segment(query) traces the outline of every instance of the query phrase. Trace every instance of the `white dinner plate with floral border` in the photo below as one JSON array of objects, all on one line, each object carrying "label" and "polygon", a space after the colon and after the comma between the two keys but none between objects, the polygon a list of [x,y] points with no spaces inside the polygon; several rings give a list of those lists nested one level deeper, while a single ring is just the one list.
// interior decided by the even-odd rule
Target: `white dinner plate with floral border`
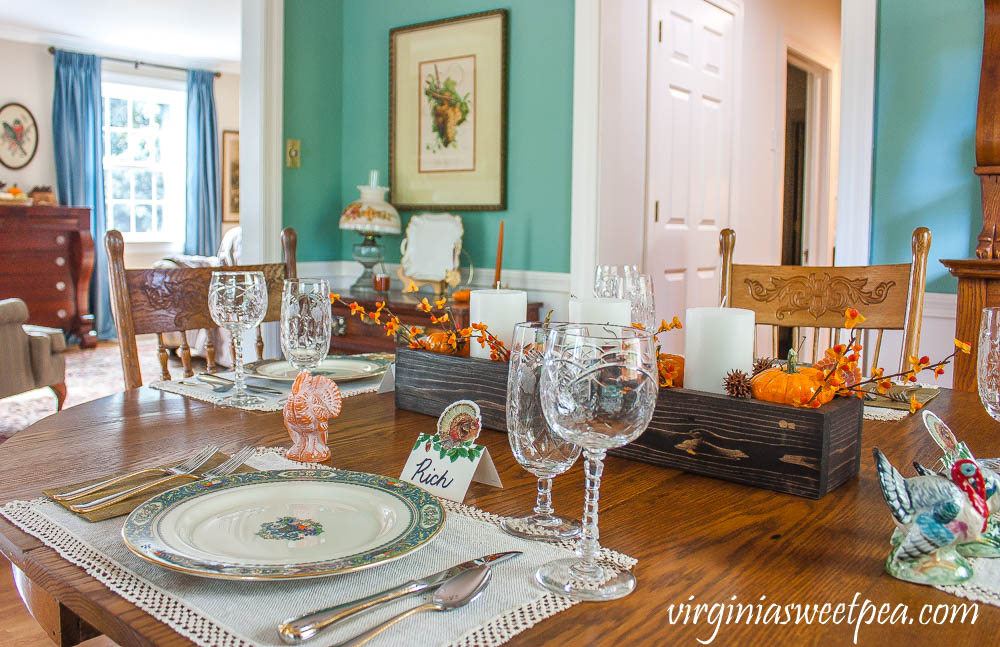
[{"label": "white dinner plate with floral border", "polygon": [[[322,360],[317,368],[310,370],[311,374],[327,376],[337,382],[348,382],[382,375],[393,362],[390,360],[344,356],[331,356]],[[299,371],[286,360],[271,359],[269,360],[259,360],[245,365],[248,374],[258,378],[290,382],[295,380]]]},{"label": "white dinner plate with floral border", "polygon": [[244,580],[264,580],[317,577],[359,570],[394,560],[426,545],[442,528],[446,513],[436,498],[424,489],[391,477],[340,470],[291,470],[248,472],[186,484],[163,493],[140,505],[126,518],[121,536],[129,549],[143,559],[172,570],[205,577]]}]

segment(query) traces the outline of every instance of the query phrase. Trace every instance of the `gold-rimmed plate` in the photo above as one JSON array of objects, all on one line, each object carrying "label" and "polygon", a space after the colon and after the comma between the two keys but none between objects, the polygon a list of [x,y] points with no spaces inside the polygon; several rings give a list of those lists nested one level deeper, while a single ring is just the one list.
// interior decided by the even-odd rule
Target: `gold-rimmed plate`
[{"label": "gold-rimmed plate", "polygon": [[[360,380],[380,376],[384,373],[392,362],[384,359],[341,356],[330,356],[322,360],[317,368],[310,370],[312,374],[326,376],[339,383]],[[287,382],[294,381],[299,371],[286,360],[261,360],[246,364],[248,374],[258,378]]]},{"label": "gold-rimmed plate", "polygon": [[267,580],[318,577],[355,571],[394,560],[426,545],[442,528],[446,512],[428,491],[390,477],[339,470],[293,470],[246,472],[187,484],[162,493],[135,509],[123,524],[122,537],[127,547],[141,558],[168,569],[210,578],[246,580]]}]

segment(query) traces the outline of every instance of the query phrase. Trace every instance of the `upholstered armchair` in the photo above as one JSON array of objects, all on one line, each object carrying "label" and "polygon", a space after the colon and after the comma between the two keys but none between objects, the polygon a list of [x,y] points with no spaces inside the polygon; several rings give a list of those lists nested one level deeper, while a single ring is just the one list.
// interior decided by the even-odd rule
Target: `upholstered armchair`
[{"label": "upholstered armchair", "polygon": [[65,374],[65,338],[62,330],[25,324],[29,316],[28,308],[22,299],[0,299],[0,398],[43,387],[50,387],[57,397],[57,407],[61,410],[66,397]]}]

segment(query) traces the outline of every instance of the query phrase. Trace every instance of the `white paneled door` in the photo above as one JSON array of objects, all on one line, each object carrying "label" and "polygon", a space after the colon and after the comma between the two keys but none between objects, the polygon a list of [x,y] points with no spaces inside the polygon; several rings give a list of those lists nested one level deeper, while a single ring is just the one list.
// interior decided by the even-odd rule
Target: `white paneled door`
[{"label": "white paneled door", "polygon": [[[733,147],[735,79],[734,52],[735,13],[707,0],[651,0],[647,223],[646,230],[646,269],[655,278],[658,319],[681,315],[686,307],[717,305],[719,293],[719,231],[729,225]],[[661,336],[665,352],[682,352],[684,338],[678,333]]]}]

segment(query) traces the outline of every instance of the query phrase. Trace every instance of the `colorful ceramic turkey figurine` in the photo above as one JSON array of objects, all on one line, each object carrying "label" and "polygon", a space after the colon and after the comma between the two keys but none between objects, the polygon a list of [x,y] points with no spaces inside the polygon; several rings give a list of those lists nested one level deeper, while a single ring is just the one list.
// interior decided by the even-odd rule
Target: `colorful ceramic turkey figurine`
[{"label": "colorful ceramic turkey figurine", "polygon": [[990,516],[1000,510],[1000,477],[993,471],[983,467],[972,457],[953,461],[945,473],[939,474],[921,468],[922,475],[906,479],[876,447],[873,451],[882,493],[898,526],[891,539],[892,549],[886,562],[886,571],[900,579],[922,584],[940,585],[961,583],[973,575],[971,564],[959,553],[958,546],[979,541],[988,528]]},{"label": "colorful ceramic turkey figurine", "polygon": [[337,384],[330,378],[320,375],[310,375],[308,371],[302,371],[297,376],[290,395],[283,409],[284,423],[294,444],[285,455],[290,459],[302,462],[322,462],[330,457],[330,451],[327,445],[328,419],[337,417],[341,411],[342,397]]},{"label": "colorful ceramic turkey figurine", "polygon": [[[944,474],[949,474],[956,462],[965,459],[973,460],[978,463],[986,479],[997,478],[996,474],[1000,466],[1000,459],[976,459],[965,443],[959,440],[945,422],[926,408],[922,413],[923,422],[931,436],[944,452],[940,462]],[[982,557],[993,558],[1000,557],[1000,520],[994,513],[988,521],[986,530],[975,541],[959,543],[957,547],[959,554],[966,557]],[[914,465],[920,475],[934,474],[933,471],[915,462]],[[997,512],[995,505],[990,514]]]}]

